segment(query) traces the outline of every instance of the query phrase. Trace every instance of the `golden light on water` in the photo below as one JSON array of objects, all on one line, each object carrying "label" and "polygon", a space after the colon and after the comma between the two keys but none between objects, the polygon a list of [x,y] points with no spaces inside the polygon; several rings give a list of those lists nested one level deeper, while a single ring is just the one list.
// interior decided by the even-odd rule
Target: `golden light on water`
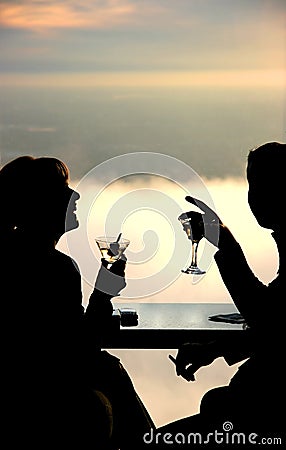
[{"label": "golden light on water", "polygon": [[285,70],[281,69],[274,70],[260,69],[255,70],[226,70],[184,71],[136,71],[126,72],[122,71],[106,72],[102,71],[98,72],[80,73],[35,74],[17,73],[19,74],[8,73],[0,75],[0,82],[4,86],[44,87],[48,88],[57,87],[62,89],[72,87],[88,88],[93,87],[124,87],[128,88],[137,87],[154,87],[158,88],[169,87],[195,87],[248,88],[271,87],[276,89],[285,87]]}]

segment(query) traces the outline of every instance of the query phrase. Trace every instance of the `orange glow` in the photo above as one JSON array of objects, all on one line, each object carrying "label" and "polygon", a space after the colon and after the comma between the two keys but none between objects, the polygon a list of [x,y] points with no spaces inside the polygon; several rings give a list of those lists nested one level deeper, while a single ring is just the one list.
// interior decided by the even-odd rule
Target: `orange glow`
[{"label": "orange glow", "polygon": [[285,87],[286,74],[284,70],[240,70],[236,71],[213,71],[191,72],[119,72],[70,73],[46,74],[39,75],[37,74],[6,74],[0,75],[1,85],[12,86],[65,87],[226,87],[250,88],[269,87],[273,87],[281,88]]},{"label": "orange glow", "polygon": [[85,1],[85,9],[78,10],[74,5],[74,1],[63,4],[53,1],[48,4],[45,1],[36,3],[32,0],[27,0],[23,5],[12,5],[7,2],[3,2],[0,6],[0,24],[5,27],[21,28],[36,31],[61,28],[75,28],[86,27],[101,28],[124,22],[134,10],[134,6],[129,3],[128,0],[111,0],[107,1],[105,6],[99,5],[95,2]]}]

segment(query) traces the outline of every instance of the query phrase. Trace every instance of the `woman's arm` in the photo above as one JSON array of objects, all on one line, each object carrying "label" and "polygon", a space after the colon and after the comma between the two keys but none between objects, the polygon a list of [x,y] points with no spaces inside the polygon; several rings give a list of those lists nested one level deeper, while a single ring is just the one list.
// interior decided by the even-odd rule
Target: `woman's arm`
[{"label": "woman's arm", "polygon": [[102,265],[98,273],[93,292],[90,296],[88,306],[87,306],[84,319],[85,325],[88,329],[88,331],[99,338],[104,334],[108,333],[108,332],[112,326],[112,317],[113,311],[112,298],[119,295],[121,290],[126,286],[125,275],[126,259],[121,259],[112,264],[111,269],[108,269],[105,260],[102,260]]}]

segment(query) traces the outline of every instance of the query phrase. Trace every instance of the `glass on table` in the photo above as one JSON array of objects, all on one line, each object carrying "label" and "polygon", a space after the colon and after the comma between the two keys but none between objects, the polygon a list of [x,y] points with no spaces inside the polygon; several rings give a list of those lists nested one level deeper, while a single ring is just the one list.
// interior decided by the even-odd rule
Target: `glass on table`
[{"label": "glass on table", "polygon": [[195,211],[190,211],[181,214],[178,219],[182,225],[185,232],[188,238],[192,243],[192,256],[191,265],[185,269],[181,269],[183,273],[198,275],[201,275],[206,273],[205,271],[200,269],[197,264],[197,255],[199,243],[204,236],[204,224],[202,214]]}]

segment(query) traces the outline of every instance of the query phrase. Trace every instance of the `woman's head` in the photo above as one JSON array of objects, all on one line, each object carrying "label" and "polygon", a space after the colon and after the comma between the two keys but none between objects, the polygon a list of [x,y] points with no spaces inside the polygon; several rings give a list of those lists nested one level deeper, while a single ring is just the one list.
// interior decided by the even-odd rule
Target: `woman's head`
[{"label": "woman's head", "polygon": [[275,142],[268,142],[250,151],[248,156],[247,173],[247,178],[249,186],[248,195],[248,201],[251,209],[258,222],[262,227],[272,229],[280,229],[284,215],[284,206],[285,202],[284,197],[285,187],[286,163],[286,144]]},{"label": "woman's head", "polygon": [[37,230],[50,234],[53,238],[58,239],[63,233],[69,229],[76,228],[78,225],[75,215],[70,213],[75,212],[75,201],[79,198],[78,194],[68,187],[69,179],[69,172],[67,167],[63,162],[56,158],[48,157],[43,157],[35,158],[31,156],[21,156],[4,165],[0,171],[0,188],[2,200],[1,226],[7,229],[18,229],[35,232]]}]

